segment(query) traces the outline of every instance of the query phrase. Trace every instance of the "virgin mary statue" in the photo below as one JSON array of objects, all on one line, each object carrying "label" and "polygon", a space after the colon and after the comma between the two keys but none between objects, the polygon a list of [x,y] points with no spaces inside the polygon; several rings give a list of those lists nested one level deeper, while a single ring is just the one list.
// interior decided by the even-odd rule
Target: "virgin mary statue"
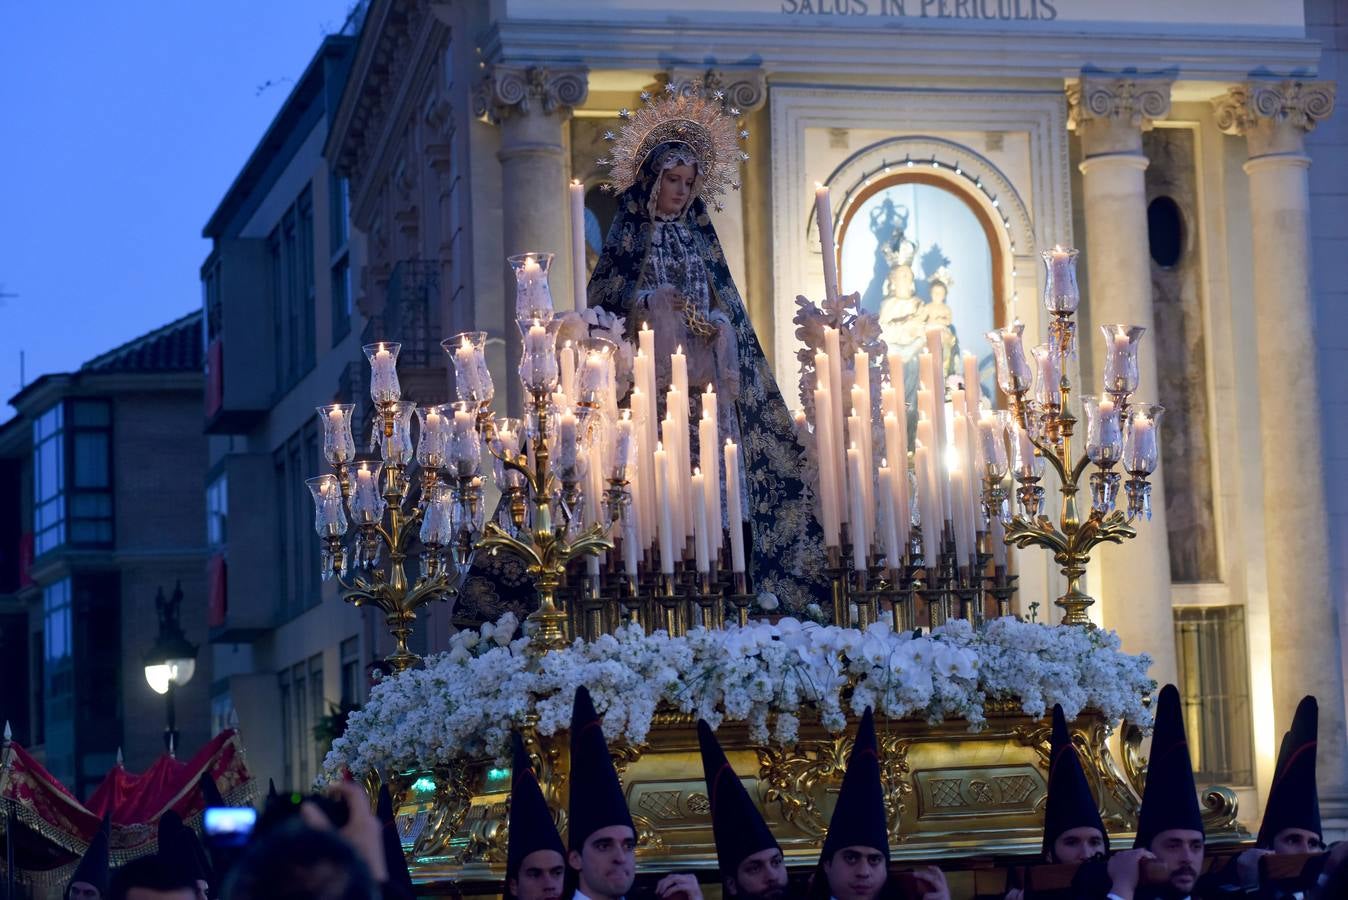
[{"label": "virgin mary statue", "polygon": [[778,600],[786,612],[804,612],[813,603],[825,604],[829,595],[821,531],[813,515],[814,462],[808,459],[736,287],[707,207],[720,208],[719,199],[727,188],[738,189],[738,166],[746,157],[738,142],[748,134],[737,125],[738,110],[726,109],[719,93],[706,98],[697,84],[671,85],[658,101],[643,93],[644,107],[633,114],[623,110],[624,125],[619,135],[606,135],[614,144],[608,164],[612,167],[611,189],[620,194],[617,212],[588,286],[588,304],[625,317],[631,340],[644,322],[655,331],[658,392],[662,401],[670,379],[670,353],[682,346],[687,358],[690,393],[710,382],[716,386],[720,411],[721,439],[732,438],[741,448],[743,506],[752,552],[746,563],[752,587],[767,610]]}]

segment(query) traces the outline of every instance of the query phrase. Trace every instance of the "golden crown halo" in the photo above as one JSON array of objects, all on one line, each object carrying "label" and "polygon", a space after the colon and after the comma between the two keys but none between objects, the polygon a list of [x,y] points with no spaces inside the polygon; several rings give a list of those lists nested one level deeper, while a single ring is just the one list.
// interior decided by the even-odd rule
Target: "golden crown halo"
[{"label": "golden crown halo", "polygon": [[706,95],[700,82],[677,83],[670,81],[665,86],[664,96],[657,99],[648,91],[641,92],[642,107],[634,112],[625,108],[618,112],[624,123],[618,133],[606,132],[603,138],[612,144],[610,156],[597,162],[610,167],[610,191],[620,194],[636,183],[641,167],[652,150],[664,142],[678,142],[690,146],[698,164],[700,195],[718,211],[723,208],[720,199],[727,189],[740,189],[738,177],[739,164],[750,157],[740,149],[740,141],[748,137],[748,132],[738,126],[739,109],[725,107],[725,94],[718,90]]}]

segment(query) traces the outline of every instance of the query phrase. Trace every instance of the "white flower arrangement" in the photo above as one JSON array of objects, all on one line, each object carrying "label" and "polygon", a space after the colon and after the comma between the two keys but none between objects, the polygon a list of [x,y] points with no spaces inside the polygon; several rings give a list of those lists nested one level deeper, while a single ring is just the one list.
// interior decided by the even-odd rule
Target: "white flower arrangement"
[{"label": "white flower arrangement", "polygon": [[509,613],[498,622],[454,635],[451,651],[427,659],[424,666],[385,678],[373,688],[364,709],[354,712],[324,762],[324,772],[422,769],[464,758],[505,755],[510,731],[534,715],[538,732],[548,736],[568,727],[575,687],[589,687],[608,738],[644,743],[659,707],[699,715],[716,728],[724,721],[747,722],[752,741],[788,745],[796,741],[801,714],[813,710],[828,732],[845,730],[848,712],[860,714],[867,705],[888,717],[963,718],[974,731],[985,725],[984,704],[994,700],[1017,700],[1025,714],[1039,718],[1059,702],[1070,719],[1089,706],[1113,723],[1123,718],[1146,727],[1152,716],[1142,701],[1156,686],[1147,675],[1150,657],[1123,653],[1113,632],[1077,626],[1050,626],[1001,617],[975,629],[965,620],[954,620],[928,633],[894,632],[885,621],[863,630],[805,623],[792,618],[713,630],[697,629],[678,639],[628,626],[611,635],[537,657],[528,653],[529,637],[514,638],[519,622]]}]

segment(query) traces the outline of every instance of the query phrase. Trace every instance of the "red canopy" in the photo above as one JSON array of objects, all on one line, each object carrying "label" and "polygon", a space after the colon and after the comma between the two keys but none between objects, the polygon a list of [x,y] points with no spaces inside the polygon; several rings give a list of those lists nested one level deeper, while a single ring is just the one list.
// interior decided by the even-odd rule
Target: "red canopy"
[{"label": "red canopy", "polygon": [[[105,813],[111,813],[113,825],[110,851],[114,865],[156,850],[158,819],[165,810],[173,809],[190,825],[196,825],[204,806],[199,777],[209,772],[227,803],[238,804],[250,802],[252,788],[237,731],[226,729],[184,762],[163,754],[142,774],[129,773],[119,764],[113,768],[84,805],[16,742],[6,744],[0,757],[0,798],[13,804],[19,822],[71,856],[78,857],[85,852]],[[0,817],[0,832],[7,827],[4,817]]]}]

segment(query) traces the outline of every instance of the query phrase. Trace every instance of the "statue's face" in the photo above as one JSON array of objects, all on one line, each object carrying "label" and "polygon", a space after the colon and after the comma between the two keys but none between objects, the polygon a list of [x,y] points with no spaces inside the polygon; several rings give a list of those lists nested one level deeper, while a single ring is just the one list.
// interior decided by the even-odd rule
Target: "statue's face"
[{"label": "statue's face", "polygon": [[661,172],[655,210],[661,215],[670,216],[678,214],[688,203],[696,176],[696,169],[690,165],[677,165]]},{"label": "statue's face", "polygon": [[914,292],[915,282],[912,270],[907,266],[900,266],[892,271],[892,276],[895,294],[901,297],[910,297]]},{"label": "statue's face", "polygon": [[944,302],[948,293],[946,286],[939,282],[933,282],[930,288],[931,302],[939,304]]}]

